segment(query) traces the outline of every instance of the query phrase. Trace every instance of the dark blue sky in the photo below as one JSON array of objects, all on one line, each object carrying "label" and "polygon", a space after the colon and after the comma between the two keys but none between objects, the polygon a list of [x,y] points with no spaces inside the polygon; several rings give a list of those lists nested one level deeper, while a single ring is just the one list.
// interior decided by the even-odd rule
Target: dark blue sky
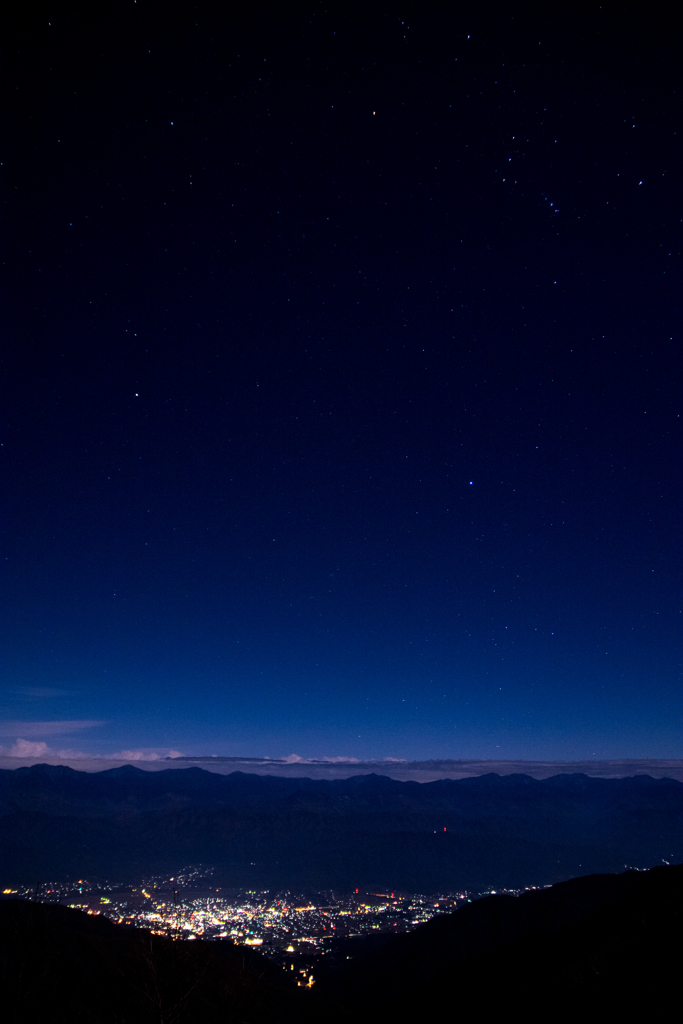
[{"label": "dark blue sky", "polygon": [[127,749],[227,754],[380,757],[668,757],[680,754],[681,620],[681,81],[673,29],[662,12],[595,4],[538,18],[512,4],[449,17],[419,4],[360,13],[346,4],[251,5],[239,18],[216,4],[158,5],[140,2],[87,11],[56,4],[53,14],[12,26],[4,76],[9,112],[4,161],[5,235],[3,447],[6,479],[4,750],[17,741],[106,753]]}]

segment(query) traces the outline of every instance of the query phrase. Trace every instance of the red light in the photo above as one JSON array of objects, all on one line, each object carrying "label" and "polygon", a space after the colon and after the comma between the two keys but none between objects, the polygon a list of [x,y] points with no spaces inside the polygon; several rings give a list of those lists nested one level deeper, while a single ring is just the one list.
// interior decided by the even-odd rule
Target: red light
[{"label": "red light", "polygon": [[359,891],[359,889],[357,888],[355,889],[356,895]]},{"label": "red light", "polygon": [[446,829],[448,828],[444,827],[444,832],[448,830]]}]

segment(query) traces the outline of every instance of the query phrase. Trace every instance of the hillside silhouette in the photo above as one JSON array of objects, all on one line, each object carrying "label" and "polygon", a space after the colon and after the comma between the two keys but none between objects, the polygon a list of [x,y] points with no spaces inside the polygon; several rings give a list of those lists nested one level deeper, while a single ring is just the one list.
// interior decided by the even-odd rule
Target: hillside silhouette
[{"label": "hillside silhouette", "polygon": [[582,877],[517,896],[490,895],[435,919],[371,953],[353,957],[345,966],[317,972],[319,980],[314,991],[294,988],[287,975],[256,952],[227,942],[177,941],[118,926],[101,917],[57,905],[14,900],[0,901],[0,982],[3,999],[3,1019],[12,1024],[30,1021],[147,1024],[313,1024],[317,1022],[407,1022],[467,1014],[485,1020],[516,1014],[529,1021],[665,1020],[678,999],[683,923],[683,866],[663,866],[647,871]]},{"label": "hillside silhouette", "polygon": [[436,1019],[470,1013],[483,1020],[505,1019],[513,1011],[530,1021],[665,1020],[680,1000],[680,967],[683,951],[683,865],[656,867],[649,871],[581,877],[514,897],[504,894],[488,896],[427,923],[370,954],[352,959],[345,967],[319,974],[318,992],[350,1008],[357,1020],[402,1022]]},{"label": "hillside silhouette", "polygon": [[[9,900],[0,902],[0,980],[4,1021],[9,1024],[43,1021],[53,1024],[81,1021],[91,1024],[188,1024],[264,1024],[279,1020],[286,1024],[313,1024],[321,1019],[320,1003],[315,994],[296,987],[283,971],[253,950],[227,942],[175,941],[136,929],[127,929],[98,916],[54,904]],[[349,1019],[345,1013],[327,1005],[324,1016],[331,1022]]]},{"label": "hillside silhouette", "polygon": [[184,864],[198,863],[214,865],[217,884],[313,890],[384,886],[415,892],[497,889],[549,884],[588,873],[613,872],[683,859],[683,782],[640,776],[621,779],[597,779],[582,775],[560,775],[540,781],[525,775],[492,775],[427,783],[403,782],[377,775],[355,776],[341,781],[279,778],[236,772],[226,776],[196,768],[148,772],[130,766],[97,773],[80,772],[65,767],[41,765],[0,772],[0,877],[7,886],[84,876],[122,881],[165,872],[173,874]]}]

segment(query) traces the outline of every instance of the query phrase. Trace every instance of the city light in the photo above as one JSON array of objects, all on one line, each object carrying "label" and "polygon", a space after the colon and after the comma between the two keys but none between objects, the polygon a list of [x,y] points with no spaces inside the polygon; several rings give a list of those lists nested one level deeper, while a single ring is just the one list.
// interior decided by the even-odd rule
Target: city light
[{"label": "city light", "polygon": [[[355,887],[351,892],[329,891],[314,893],[245,889],[217,886],[211,868],[197,864],[171,876],[142,879],[134,886],[81,880],[70,883],[49,882],[39,886],[3,890],[3,895],[65,904],[94,916],[101,915],[122,926],[145,929],[176,941],[225,941],[254,948],[289,971],[297,970],[297,985],[310,988],[314,983],[312,969],[325,956],[328,963],[338,957],[347,959],[355,941],[365,936],[386,936],[387,941],[413,929],[440,914],[453,912],[457,907],[494,891],[475,893],[462,890],[449,894],[420,894],[391,891],[371,892]],[[517,890],[498,890],[516,894]]]}]

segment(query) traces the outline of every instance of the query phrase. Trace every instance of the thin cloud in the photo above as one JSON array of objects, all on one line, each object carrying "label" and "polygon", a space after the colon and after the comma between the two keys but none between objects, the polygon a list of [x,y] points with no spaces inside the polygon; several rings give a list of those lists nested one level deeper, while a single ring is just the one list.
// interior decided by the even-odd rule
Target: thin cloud
[{"label": "thin cloud", "polygon": [[154,761],[160,759],[160,755],[155,752],[146,752],[142,750],[123,750],[118,752],[106,755],[108,759],[129,761],[150,760]]},{"label": "thin cloud", "polygon": [[168,758],[181,757],[183,756],[181,752],[176,750],[164,748],[143,748],[141,749],[135,749],[123,750],[102,756],[109,760],[134,761],[156,761]]},{"label": "thin cloud", "polygon": [[0,723],[0,736],[11,737],[39,737],[73,733],[83,730],[103,726],[106,722],[99,720],[65,720],[43,721],[24,721],[11,720]]},{"label": "thin cloud", "polygon": [[49,746],[45,741],[34,741],[18,738],[12,745],[0,745],[0,757],[20,758],[27,760],[35,760],[39,759],[48,762],[74,762],[86,760],[104,761],[108,760],[130,762],[154,762],[164,760],[168,757],[182,757],[181,752],[172,749],[162,748],[153,748],[124,750],[109,754],[104,754],[72,749],[60,749]]},{"label": "thin cloud", "polygon": [[0,746],[0,756],[27,759],[40,759],[46,761],[67,761],[88,759],[93,756],[86,752],[70,749],[56,749],[49,746],[43,741],[30,741],[19,737],[11,746]]},{"label": "thin cloud", "polygon": [[344,764],[342,763],[354,764],[359,763],[358,758],[342,756],[316,758],[302,757],[296,754],[292,754],[280,759],[263,758],[265,762],[272,761],[287,764],[319,764],[324,763],[337,764],[335,763]]},{"label": "thin cloud", "polygon": [[112,760],[135,761],[155,761],[168,758],[183,757],[182,753],[176,750],[171,750],[156,748],[144,748],[140,749],[124,750],[106,755],[106,758]]}]

